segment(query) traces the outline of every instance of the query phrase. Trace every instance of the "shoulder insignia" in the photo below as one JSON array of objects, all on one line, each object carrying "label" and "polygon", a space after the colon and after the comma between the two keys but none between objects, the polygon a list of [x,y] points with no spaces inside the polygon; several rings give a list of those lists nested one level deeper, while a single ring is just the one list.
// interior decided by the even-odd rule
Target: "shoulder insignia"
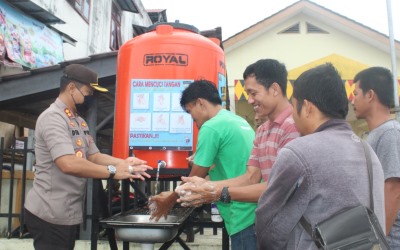
[{"label": "shoulder insignia", "polygon": [[77,150],[75,153],[77,157],[82,158],[83,158],[83,152],[81,150]]},{"label": "shoulder insignia", "polygon": [[77,138],[76,141],[76,145],[80,147],[81,145],[82,147],[82,142],[81,138]]},{"label": "shoulder insignia", "polygon": [[73,117],[73,115],[71,111],[67,108],[65,108],[64,111],[68,117]]},{"label": "shoulder insignia", "polygon": [[83,121],[81,124],[82,127],[87,127],[87,123]]}]

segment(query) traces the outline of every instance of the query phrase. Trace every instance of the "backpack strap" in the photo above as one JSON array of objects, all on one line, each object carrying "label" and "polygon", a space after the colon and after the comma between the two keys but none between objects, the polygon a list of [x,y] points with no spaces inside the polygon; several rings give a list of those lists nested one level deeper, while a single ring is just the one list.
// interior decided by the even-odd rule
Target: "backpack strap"
[{"label": "backpack strap", "polygon": [[365,141],[363,140],[360,141],[362,142],[365,154],[367,163],[368,174],[369,178],[369,184],[370,202],[370,208],[373,212],[374,210],[373,191],[373,179],[372,164],[370,151]]}]

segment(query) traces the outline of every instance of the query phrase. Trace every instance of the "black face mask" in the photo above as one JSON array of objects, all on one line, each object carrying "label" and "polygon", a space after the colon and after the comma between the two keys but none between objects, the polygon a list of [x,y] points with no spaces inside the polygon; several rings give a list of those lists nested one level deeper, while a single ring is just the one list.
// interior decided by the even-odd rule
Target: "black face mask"
[{"label": "black face mask", "polygon": [[84,116],[87,112],[88,110],[91,106],[94,100],[94,95],[84,95],[80,89],[75,84],[76,88],[84,98],[84,99],[83,103],[80,104],[76,103],[72,95],[72,97],[74,101],[77,113]]},{"label": "black face mask", "polygon": [[84,96],[84,102],[81,104],[75,104],[76,108],[78,113],[82,115],[86,114],[88,110],[91,106],[95,99],[96,98],[92,95],[87,95],[89,96]]}]

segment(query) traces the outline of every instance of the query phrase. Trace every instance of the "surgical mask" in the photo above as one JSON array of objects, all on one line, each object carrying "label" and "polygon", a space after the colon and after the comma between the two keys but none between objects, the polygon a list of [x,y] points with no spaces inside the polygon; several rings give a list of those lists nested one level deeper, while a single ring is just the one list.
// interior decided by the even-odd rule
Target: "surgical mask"
[{"label": "surgical mask", "polygon": [[78,88],[77,88],[80,93],[81,93],[84,98],[84,99],[83,103],[76,103],[74,99],[74,101],[78,114],[83,115],[85,114],[92,104],[94,100],[95,97],[92,95],[84,95],[80,89]]},{"label": "surgical mask", "polygon": [[92,95],[87,95],[89,96],[84,96],[84,102],[81,104],[76,104],[77,113],[82,114],[86,113],[92,104],[94,100],[94,96]]}]

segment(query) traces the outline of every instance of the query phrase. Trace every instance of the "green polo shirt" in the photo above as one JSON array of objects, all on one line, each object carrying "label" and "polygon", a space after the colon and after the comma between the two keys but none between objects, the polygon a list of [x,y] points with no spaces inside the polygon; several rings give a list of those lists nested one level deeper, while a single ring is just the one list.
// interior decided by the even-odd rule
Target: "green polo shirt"
[{"label": "green polo shirt", "polygon": [[[217,115],[203,124],[199,132],[197,146],[194,161],[196,165],[204,167],[209,167],[215,164],[214,168],[210,170],[209,175],[212,181],[224,180],[234,178],[242,175],[246,172],[247,164],[252,148],[255,135],[254,131],[247,121],[229,111],[222,109]],[[228,234],[232,235],[241,231],[251,225],[255,223],[255,215],[256,203],[240,202],[233,201],[227,205],[218,201],[217,205],[221,215],[223,217]]]}]

